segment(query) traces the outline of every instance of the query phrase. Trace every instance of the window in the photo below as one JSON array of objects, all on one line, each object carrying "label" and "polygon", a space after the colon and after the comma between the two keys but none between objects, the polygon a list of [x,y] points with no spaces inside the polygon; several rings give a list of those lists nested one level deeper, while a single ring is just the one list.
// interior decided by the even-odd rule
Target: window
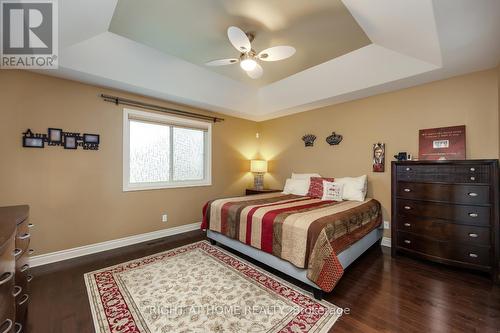
[{"label": "window", "polygon": [[171,116],[125,109],[124,111],[123,186],[124,191],[211,185],[211,123],[192,120]]}]

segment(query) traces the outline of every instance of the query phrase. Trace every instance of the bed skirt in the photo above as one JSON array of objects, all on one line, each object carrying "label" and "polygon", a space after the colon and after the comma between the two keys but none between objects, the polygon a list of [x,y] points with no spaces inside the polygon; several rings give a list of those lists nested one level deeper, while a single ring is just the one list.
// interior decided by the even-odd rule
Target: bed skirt
[{"label": "bed skirt", "polygon": [[[289,276],[294,278],[312,287],[320,290],[321,288],[307,278],[307,269],[299,268],[287,261],[236,240],[228,237],[218,232],[207,230],[207,237],[210,239],[237,251],[254,259]],[[346,268],[360,256],[369,248],[380,240],[383,235],[383,229],[378,228],[373,230],[362,238],[340,253],[337,256],[344,269]]]}]

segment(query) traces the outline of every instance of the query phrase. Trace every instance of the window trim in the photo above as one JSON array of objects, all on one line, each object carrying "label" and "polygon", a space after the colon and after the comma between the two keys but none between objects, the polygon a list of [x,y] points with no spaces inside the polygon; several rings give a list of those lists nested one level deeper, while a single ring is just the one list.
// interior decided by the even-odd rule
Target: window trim
[{"label": "window trim", "polygon": [[[200,121],[173,116],[124,108],[123,111],[123,170],[122,177],[123,192],[136,191],[191,187],[212,186],[212,124],[208,122]],[[173,126],[177,126],[190,128],[204,130],[206,135],[205,144],[205,164],[204,166],[205,176],[203,180],[172,181],[166,182],[130,183],[130,119],[156,123],[162,123]],[[170,158],[171,163],[174,161]]]}]

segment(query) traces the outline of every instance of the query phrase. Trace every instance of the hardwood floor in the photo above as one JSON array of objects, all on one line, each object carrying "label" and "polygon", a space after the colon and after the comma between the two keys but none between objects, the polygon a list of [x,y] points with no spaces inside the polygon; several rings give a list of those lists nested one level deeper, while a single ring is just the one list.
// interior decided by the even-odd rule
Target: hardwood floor
[{"label": "hardwood floor", "polygon": [[[340,307],[349,308],[349,314],[344,314],[334,326],[332,332],[500,332],[500,287],[492,284],[488,277],[435,264],[431,264],[406,257],[391,258],[388,249],[374,246],[347,269],[343,277],[332,293],[326,295],[325,299]],[[83,277],[84,273],[156,253],[204,239],[204,235],[199,231],[169,237],[158,241],[141,244],[41,267],[34,269],[35,278],[32,282],[32,298],[29,308],[28,331],[38,333],[51,333],[94,332],[92,319]],[[299,282],[295,282],[300,286],[305,287]]]}]

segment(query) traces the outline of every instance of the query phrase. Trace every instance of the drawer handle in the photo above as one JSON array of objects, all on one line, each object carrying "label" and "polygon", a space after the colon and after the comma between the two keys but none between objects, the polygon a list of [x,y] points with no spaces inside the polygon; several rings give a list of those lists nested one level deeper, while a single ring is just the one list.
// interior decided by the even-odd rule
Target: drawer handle
[{"label": "drawer handle", "polygon": [[28,224],[28,228],[33,228],[36,226],[34,224],[30,223]]},{"label": "drawer handle", "polygon": [[0,281],[0,286],[9,282],[14,276],[14,274],[10,272],[6,272],[8,273],[4,273]]},{"label": "drawer handle", "polygon": [[409,206],[404,206],[404,209],[407,210],[411,210],[411,207]]},{"label": "drawer handle", "polygon": [[32,281],[33,279],[33,275],[28,275],[27,277],[27,281],[28,283]]},{"label": "drawer handle", "polygon": [[29,269],[30,267],[28,264],[24,264],[21,268],[21,270],[19,270],[23,273]]},{"label": "drawer handle", "polygon": [[471,192],[467,194],[471,197],[477,197],[478,195],[478,194],[474,192]]},{"label": "drawer handle", "polygon": [[12,296],[15,298],[16,297],[21,293],[22,289],[22,287],[18,286],[14,286],[13,293],[12,291]]},{"label": "drawer handle", "polygon": [[407,171],[411,171],[411,168],[410,167],[406,167],[405,170]]},{"label": "drawer handle", "polygon": [[23,240],[28,239],[30,238],[30,234],[28,233],[26,233],[20,236],[18,236],[18,239]]},{"label": "drawer handle", "polygon": [[412,225],[409,223],[404,223],[404,226],[409,227]]},{"label": "drawer handle", "polygon": [[16,322],[15,325],[15,333],[20,333],[22,331],[23,325],[19,323]]},{"label": "drawer handle", "polygon": [[404,192],[411,192],[411,189],[407,188],[406,189],[405,187]]},{"label": "drawer handle", "polygon": [[411,241],[409,240],[404,240],[404,243],[409,244],[411,244]]},{"label": "drawer handle", "polygon": [[476,179],[476,177],[472,176],[470,178],[471,181],[475,181]]},{"label": "drawer handle", "polygon": [[469,257],[473,258],[477,258],[479,256],[477,254],[473,253],[469,253]]},{"label": "drawer handle", "polygon": [[472,172],[476,171],[474,167],[471,167],[470,170]]},{"label": "drawer handle", "polygon": [[468,215],[471,217],[478,217],[478,214],[476,213],[469,213]]},{"label": "drawer handle", "polygon": [[24,294],[22,299],[19,301],[18,305],[20,306],[27,302],[29,300],[29,296],[28,294]]},{"label": "drawer handle", "polygon": [[478,234],[474,233],[469,233],[468,236],[472,238],[477,238],[478,236]]},{"label": "drawer handle", "polygon": [[23,251],[21,249],[17,248],[15,248],[12,254],[15,258],[16,257],[20,255]]},{"label": "drawer handle", "polygon": [[5,320],[1,326],[2,327],[6,326],[6,328],[0,333],[9,333],[11,331],[13,324],[12,320],[8,319],[6,320]]}]

